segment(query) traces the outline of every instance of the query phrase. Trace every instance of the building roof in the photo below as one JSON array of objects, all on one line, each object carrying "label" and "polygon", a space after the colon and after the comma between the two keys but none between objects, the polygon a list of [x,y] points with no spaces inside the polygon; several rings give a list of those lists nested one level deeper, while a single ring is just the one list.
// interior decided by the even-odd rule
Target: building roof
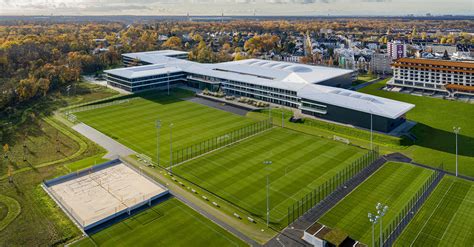
[{"label": "building roof", "polygon": [[257,59],[248,59],[244,60],[223,63],[215,64],[215,69],[231,71],[236,73],[252,75],[273,80],[292,82],[314,83],[318,83],[337,77],[353,73],[353,70],[350,70],[319,66],[312,66],[308,65],[277,61],[273,61]]},{"label": "building roof", "polygon": [[178,72],[182,71],[180,68],[171,66],[165,66],[161,64],[153,64],[151,65],[140,66],[123,68],[108,70],[104,71],[105,73],[131,79],[144,77],[162,74]]},{"label": "building roof", "polygon": [[406,63],[419,64],[428,65],[445,66],[458,67],[463,68],[474,69],[474,63],[464,62],[455,61],[441,60],[427,59],[407,58],[401,58],[394,61],[397,63]]},{"label": "building roof", "polygon": [[154,64],[163,62],[163,58],[176,56],[181,55],[186,55],[189,53],[188,52],[173,50],[159,50],[155,51],[142,52],[132,53],[125,53],[121,55],[127,57],[134,59],[136,59],[149,63]]},{"label": "building roof", "polygon": [[319,85],[307,85],[298,91],[297,94],[299,97],[345,108],[393,119],[395,119],[401,116],[413,108],[415,105],[403,102],[357,92],[355,91],[332,87]]}]

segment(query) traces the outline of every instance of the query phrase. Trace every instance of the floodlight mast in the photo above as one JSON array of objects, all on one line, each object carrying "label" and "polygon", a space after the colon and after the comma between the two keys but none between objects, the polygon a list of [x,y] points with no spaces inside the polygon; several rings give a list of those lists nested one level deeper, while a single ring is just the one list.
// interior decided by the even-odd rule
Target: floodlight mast
[{"label": "floodlight mast", "polygon": [[172,174],[172,168],[173,164],[172,155],[172,131],[173,123],[170,123],[169,127],[170,125],[170,166],[169,171],[170,169],[170,174]]},{"label": "floodlight mast", "polygon": [[380,219],[380,246],[383,246],[383,242],[382,225],[382,219],[384,215],[385,215],[388,210],[388,206],[381,204],[383,203],[378,202],[376,206],[377,213]]},{"label": "floodlight mast", "polygon": [[456,150],[456,178],[458,175],[458,135],[461,129],[460,127],[453,127],[453,130],[455,134]]},{"label": "floodlight mast", "polygon": [[379,218],[379,216],[377,215],[375,215],[369,212],[368,215],[369,220],[372,224],[372,246],[375,247],[375,230],[374,232],[375,225],[377,222]]},{"label": "floodlight mast", "polygon": [[[267,171],[266,184],[266,204],[267,208],[266,217],[267,229],[269,226],[269,178],[268,173]],[[272,161],[270,160],[265,160],[263,163],[265,166],[266,164],[265,168],[272,164]]]},{"label": "floodlight mast", "polygon": [[157,164],[159,167],[160,163],[160,132],[161,124],[161,120],[156,120],[157,137]]}]

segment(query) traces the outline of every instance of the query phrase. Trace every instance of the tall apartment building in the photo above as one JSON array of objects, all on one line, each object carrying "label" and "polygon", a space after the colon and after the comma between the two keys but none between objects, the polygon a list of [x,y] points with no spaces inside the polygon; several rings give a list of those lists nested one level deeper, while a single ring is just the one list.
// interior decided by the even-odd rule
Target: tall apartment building
[{"label": "tall apartment building", "polygon": [[407,46],[406,44],[399,41],[391,41],[393,42],[388,42],[387,47],[387,52],[391,57],[393,60],[406,57],[407,55]]},{"label": "tall apartment building", "polygon": [[369,66],[370,70],[374,73],[379,74],[391,74],[392,70],[391,66],[392,60],[390,55],[383,53],[376,53],[371,56],[371,60]]},{"label": "tall apartment building", "polygon": [[405,58],[397,59],[392,65],[393,71],[393,78],[388,83],[388,85],[397,86],[405,88],[410,88],[419,89],[442,93],[448,96],[453,97],[460,94],[463,95],[474,95],[474,63],[464,62],[425,59]]}]

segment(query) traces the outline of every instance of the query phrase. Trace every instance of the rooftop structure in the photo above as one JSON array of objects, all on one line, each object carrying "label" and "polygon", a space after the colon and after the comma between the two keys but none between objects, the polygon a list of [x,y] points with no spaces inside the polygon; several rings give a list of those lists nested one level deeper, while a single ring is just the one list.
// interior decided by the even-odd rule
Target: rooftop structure
[{"label": "rooftop structure", "polygon": [[[155,64],[109,70],[105,71],[109,84],[133,92],[155,88],[167,88],[183,84],[191,87],[213,91],[222,90],[229,95],[242,96],[299,109],[305,114],[338,122],[350,124],[366,128],[370,128],[370,115],[375,115],[376,119],[374,129],[384,132],[388,132],[404,121],[404,114],[415,106],[414,105],[344,89],[350,86],[354,78],[354,71],[343,69],[319,66],[313,66],[286,62],[251,59],[213,64],[204,64],[156,54],[174,54],[168,50],[164,52],[158,52],[132,53],[135,55],[123,54],[124,58],[134,57],[147,63],[154,62]],[[348,109],[351,117],[342,117]]]},{"label": "rooftop structure", "polygon": [[155,51],[142,52],[132,53],[127,53],[121,54],[125,65],[128,66],[140,65],[153,64],[161,63],[163,60],[163,58],[169,57],[173,58],[186,59],[188,58],[188,53],[183,51],[171,50],[159,50]]}]

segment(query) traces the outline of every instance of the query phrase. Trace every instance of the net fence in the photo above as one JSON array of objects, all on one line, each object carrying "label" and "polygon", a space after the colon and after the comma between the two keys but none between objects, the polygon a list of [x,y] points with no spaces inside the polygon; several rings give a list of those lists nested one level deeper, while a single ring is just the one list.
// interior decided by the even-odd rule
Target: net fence
[{"label": "net fence", "polygon": [[267,119],[261,121],[250,124],[238,129],[229,132],[219,136],[213,137],[198,143],[177,150],[173,152],[172,157],[172,166],[186,161],[207,153],[220,148],[234,143],[246,138],[262,132],[269,129],[273,126],[271,119]]},{"label": "net fence", "polygon": [[290,206],[289,205],[287,215],[288,225],[289,225],[312,208],[326,199],[332,193],[341,188],[351,179],[363,171],[371,165],[380,157],[379,148],[375,147],[373,150],[369,150],[365,155],[359,158],[332,177],[324,183],[305,195]]}]

